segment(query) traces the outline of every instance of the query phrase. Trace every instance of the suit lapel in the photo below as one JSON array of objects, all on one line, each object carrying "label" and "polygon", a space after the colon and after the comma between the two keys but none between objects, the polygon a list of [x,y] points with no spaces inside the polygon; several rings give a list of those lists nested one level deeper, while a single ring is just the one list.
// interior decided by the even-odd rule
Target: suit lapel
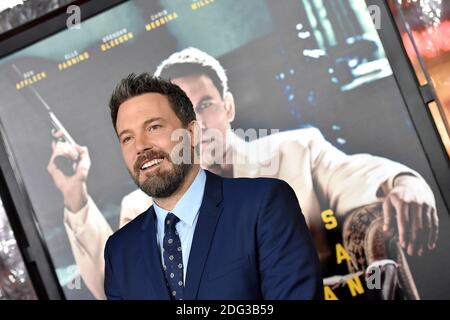
[{"label": "suit lapel", "polygon": [[156,214],[152,205],[148,210],[146,220],[141,229],[141,243],[144,259],[146,266],[146,270],[148,270],[148,274],[155,292],[157,299],[170,300],[168,289],[166,283],[161,261],[160,252],[156,238],[156,228],[155,224]]},{"label": "suit lapel", "polygon": [[186,277],[186,282],[184,292],[184,300],[192,300],[196,299],[201,279],[215,230],[222,208],[220,204],[222,200],[222,178],[206,171],[207,176],[205,190],[201,207],[200,206],[199,216],[195,230],[193,241],[190,253]]}]

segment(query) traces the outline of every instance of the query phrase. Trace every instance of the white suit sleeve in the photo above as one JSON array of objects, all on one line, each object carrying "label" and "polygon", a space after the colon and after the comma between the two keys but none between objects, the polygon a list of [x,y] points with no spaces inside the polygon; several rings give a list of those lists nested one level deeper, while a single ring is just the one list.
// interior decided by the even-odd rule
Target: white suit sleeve
[{"label": "white suit sleeve", "polygon": [[75,260],[83,280],[89,289],[97,299],[105,299],[103,286],[104,274],[104,262],[103,253],[106,242],[108,238],[112,233],[111,228],[106,220],[90,197],[88,197],[88,202],[81,210],[75,213],[70,212],[66,207],[64,210],[64,223]]},{"label": "white suit sleeve", "polygon": [[310,140],[309,146],[311,157],[311,165],[314,183],[317,190],[328,202],[337,215],[341,217],[355,208],[380,201],[393,187],[394,179],[401,174],[409,174],[418,177],[417,183],[424,183],[431,192],[431,190],[420,174],[400,163],[380,157],[367,154],[362,154],[348,155],[341,151],[325,140],[317,129],[314,138]]}]

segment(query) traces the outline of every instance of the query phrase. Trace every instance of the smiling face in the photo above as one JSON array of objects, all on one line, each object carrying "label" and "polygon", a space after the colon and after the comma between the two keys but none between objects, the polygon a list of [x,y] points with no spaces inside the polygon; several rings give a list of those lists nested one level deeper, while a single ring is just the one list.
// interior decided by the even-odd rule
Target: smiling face
[{"label": "smiling face", "polygon": [[194,121],[185,128],[182,123],[173,110],[167,97],[158,93],[147,93],[128,99],[120,105],[117,116],[116,126],[122,153],[128,169],[136,184],[151,197],[164,198],[173,194],[184,180],[192,165],[191,163],[175,164],[171,159],[170,153],[179,142],[171,139],[172,134],[175,130],[184,128],[189,132],[190,138],[183,143],[190,143],[192,148]]}]

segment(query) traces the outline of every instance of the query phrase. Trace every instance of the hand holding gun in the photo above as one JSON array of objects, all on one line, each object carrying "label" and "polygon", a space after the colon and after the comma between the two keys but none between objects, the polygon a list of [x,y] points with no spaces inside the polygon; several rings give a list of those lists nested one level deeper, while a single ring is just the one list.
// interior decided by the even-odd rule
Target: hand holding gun
[{"label": "hand holding gun", "polygon": [[[47,169],[53,179],[56,186],[63,194],[65,207],[74,213],[83,208],[87,202],[87,194],[86,181],[89,171],[91,163],[87,147],[82,147],[75,143],[71,143],[70,135],[66,136],[62,130],[57,131],[53,130],[52,134],[55,139],[52,143],[52,149],[53,151],[48,164]],[[65,175],[60,166],[67,166],[74,173],[70,175]],[[70,164],[61,164],[61,161],[70,161]]]}]

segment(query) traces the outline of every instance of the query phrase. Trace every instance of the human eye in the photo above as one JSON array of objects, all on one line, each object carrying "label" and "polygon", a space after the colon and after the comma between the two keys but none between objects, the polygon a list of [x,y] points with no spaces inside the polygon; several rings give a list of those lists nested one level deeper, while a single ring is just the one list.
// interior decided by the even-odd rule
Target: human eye
[{"label": "human eye", "polygon": [[148,131],[154,131],[161,128],[162,126],[159,124],[153,124],[152,126],[151,124],[148,128]]},{"label": "human eye", "polygon": [[213,103],[212,101],[205,101],[203,102],[197,106],[196,110],[197,112],[201,112],[210,107],[214,104]]},{"label": "human eye", "polygon": [[131,136],[126,136],[122,138],[122,144],[124,144],[124,145],[129,143],[131,140]]}]

